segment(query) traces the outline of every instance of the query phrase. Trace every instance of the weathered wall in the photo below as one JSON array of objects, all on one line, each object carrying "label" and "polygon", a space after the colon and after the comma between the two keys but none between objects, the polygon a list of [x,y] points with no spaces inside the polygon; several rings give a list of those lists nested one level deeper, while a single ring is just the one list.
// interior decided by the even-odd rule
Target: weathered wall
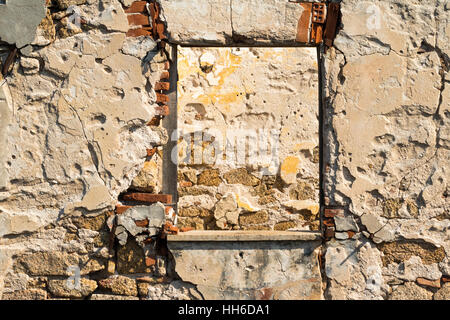
[{"label": "weathered wall", "polygon": [[[175,272],[176,267],[162,247],[153,256],[147,254],[140,238],[127,237],[125,246],[111,241],[109,228],[117,217],[109,218],[119,194],[129,188],[157,193],[161,189],[160,178],[161,152],[149,158],[147,150],[165,144],[168,136],[160,126],[147,124],[157,113],[155,85],[165,71],[167,58],[155,53],[156,44],[148,38],[126,38],[130,26],[122,5],[129,6],[131,1],[60,0],[48,1],[50,10],[34,32],[39,21],[45,14],[44,1],[27,2],[36,14],[23,27],[35,36],[1,35],[0,57],[3,64],[10,44],[17,43],[21,57],[13,64],[5,83],[0,79],[0,263],[0,291],[2,299],[90,298],[95,299],[179,298],[186,299],[202,298],[194,285],[182,281]],[[335,237],[322,246],[324,299],[449,299],[450,264],[448,179],[449,153],[449,3],[444,0],[411,1],[401,0],[364,1],[342,0],[342,24],[334,45],[322,58],[320,67],[323,84],[323,185],[325,205],[345,208],[334,219]],[[241,43],[267,46],[280,44],[293,46],[302,9],[286,0],[260,1],[161,0],[163,17],[170,43],[227,45]],[[82,15],[80,27],[72,27],[65,11],[71,4],[76,4]],[[73,289],[65,281],[79,271],[82,281]],[[131,215],[131,222],[143,223],[128,211],[123,220]],[[15,10],[11,7],[0,6],[0,10]],[[11,14],[8,19],[17,20],[17,15]]]},{"label": "weathered wall", "polygon": [[[449,1],[360,1],[344,0],[342,4],[342,27],[331,50],[327,54],[324,61],[325,141],[325,190],[326,204],[346,206],[348,210],[335,221],[339,239],[349,238],[347,231],[358,232],[351,240],[333,241],[327,244],[326,266],[329,285],[326,293],[328,298],[341,299],[431,298],[441,284],[441,276],[449,276],[450,231],[448,185],[450,152],[448,135],[450,98],[448,87],[449,47]],[[429,285],[420,288],[415,282]]]},{"label": "weathered wall", "polygon": [[202,229],[233,229],[284,230],[288,229],[319,230],[319,171],[318,70],[316,48],[180,48],[178,52],[178,128],[182,141],[178,144],[179,176],[178,188],[179,196],[178,210],[180,225]]}]

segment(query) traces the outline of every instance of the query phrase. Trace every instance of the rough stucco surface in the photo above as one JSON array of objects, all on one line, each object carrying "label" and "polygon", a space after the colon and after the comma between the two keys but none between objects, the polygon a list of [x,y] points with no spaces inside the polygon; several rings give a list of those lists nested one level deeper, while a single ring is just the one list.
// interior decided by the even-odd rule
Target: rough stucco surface
[{"label": "rough stucco surface", "polygon": [[[183,140],[178,144],[179,176],[179,212],[181,224],[203,229],[217,228],[224,229],[283,229],[294,228],[306,230],[318,228],[319,199],[318,128],[318,79],[317,56],[315,48],[216,48],[180,48],[178,55],[178,129]],[[204,140],[203,144],[197,141],[197,135]]]}]

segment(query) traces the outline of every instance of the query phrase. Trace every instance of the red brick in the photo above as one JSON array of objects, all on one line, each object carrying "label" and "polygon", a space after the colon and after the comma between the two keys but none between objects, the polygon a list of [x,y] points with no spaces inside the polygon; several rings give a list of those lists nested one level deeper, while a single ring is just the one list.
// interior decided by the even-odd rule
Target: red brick
[{"label": "red brick", "polygon": [[168,82],[157,82],[155,85],[154,90],[156,91],[160,90],[164,90],[166,91],[170,89],[170,83]]},{"label": "red brick", "polygon": [[273,294],[273,289],[271,288],[263,288],[257,292],[257,299],[260,300],[270,300],[272,298]]},{"label": "red brick", "polygon": [[130,29],[126,34],[126,36],[131,37],[147,36],[151,36],[152,35],[150,31],[145,28],[139,28],[135,29]]},{"label": "red brick", "polygon": [[147,12],[146,7],[147,1],[136,1],[132,3],[130,7],[124,10],[126,14],[127,13],[145,13]]},{"label": "red brick", "polygon": [[441,280],[445,283],[450,282],[450,276],[442,276]]},{"label": "red brick", "polygon": [[145,26],[150,24],[148,16],[143,14],[133,14],[131,15],[127,15],[127,18],[130,25],[135,26]]},{"label": "red brick", "polygon": [[354,237],[356,233],[353,231],[347,231],[348,236],[350,239]]},{"label": "red brick", "polygon": [[325,19],[326,5],[325,3],[314,3],[313,6],[312,15],[312,19],[313,23],[325,23]]},{"label": "red brick", "polygon": [[324,209],[324,217],[330,218],[334,218],[337,215],[343,213],[344,210],[342,209],[337,209],[328,208]]},{"label": "red brick", "polygon": [[160,103],[168,103],[169,101],[169,99],[168,95],[159,93],[156,93],[157,102]]},{"label": "red brick", "polygon": [[165,223],[164,230],[167,234],[178,234],[179,230],[179,228],[175,226],[174,226],[168,221]]},{"label": "red brick", "polygon": [[145,260],[146,266],[148,267],[152,266],[156,264],[156,259],[155,259],[152,257],[146,257]]},{"label": "red brick", "polygon": [[194,230],[194,228],[190,227],[182,227],[180,230],[180,232],[188,232]]},{"label": "red brick", "polygon": [[164,194],[160,194],[140,193],[128,193],[123,196],[124,201],[136,201],[150,203],[154,203],[159,202],[168,204],[172,203],[172,195]]},{"label": "red brick", "polygon": [[161,105],[163,106],[158,106],[154,109],[156,109],[156,114],[160,116],[168,116],[170,114],[170,110],[168,106],[166,105]]},{"label": "red brick", "polygon": [[323,27],[319,24],[313,24],[313,26],[311,32],[311,42],[318,44],[321,42],[322,42],[323,31]]},{"label": "red brick", "polygon": [[419,285],[427,286],[430,287],[439,288],[441,287],[440,280],[430,280],[423,278],[417,278],[416,281]]}]

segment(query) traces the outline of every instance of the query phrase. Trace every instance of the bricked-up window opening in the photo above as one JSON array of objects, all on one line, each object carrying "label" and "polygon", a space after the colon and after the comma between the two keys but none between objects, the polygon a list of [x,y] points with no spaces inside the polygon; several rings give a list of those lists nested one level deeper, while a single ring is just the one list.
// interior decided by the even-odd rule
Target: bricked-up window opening
[{"label": "bricked-up window opening", "polygon": [[177,88],[178,169],[178,227],[201,230],[319,230],[319,91],[317,53],[316,48],[231,48],[179,47],[177,55],[178,84]]}]

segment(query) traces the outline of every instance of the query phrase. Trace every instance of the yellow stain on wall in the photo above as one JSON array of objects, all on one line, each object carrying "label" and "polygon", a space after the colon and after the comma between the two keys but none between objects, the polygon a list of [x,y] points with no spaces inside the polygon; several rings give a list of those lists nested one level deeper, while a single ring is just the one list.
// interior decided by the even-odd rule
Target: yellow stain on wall
[{"label": "yellow stain on wall", "polygon": [[300,160],[297,157],[291,156],[287,157],[286,157],[282,164],[280,169],[283,173],[288,174],[296,174]]}]

